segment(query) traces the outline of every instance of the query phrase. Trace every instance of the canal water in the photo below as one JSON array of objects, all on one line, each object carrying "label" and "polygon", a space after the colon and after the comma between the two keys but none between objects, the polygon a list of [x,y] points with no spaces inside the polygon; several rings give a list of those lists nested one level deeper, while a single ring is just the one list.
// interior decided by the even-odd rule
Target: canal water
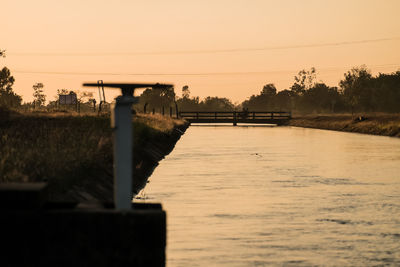
[{"label": "canal water", "polygon": [[191,126],[170,154],[158,166],[141,196],[147,202],[161,202],[167,213],[167,266],[377,266],[400,266],[400,139],[387,137],[290,127],[246,126]]}]

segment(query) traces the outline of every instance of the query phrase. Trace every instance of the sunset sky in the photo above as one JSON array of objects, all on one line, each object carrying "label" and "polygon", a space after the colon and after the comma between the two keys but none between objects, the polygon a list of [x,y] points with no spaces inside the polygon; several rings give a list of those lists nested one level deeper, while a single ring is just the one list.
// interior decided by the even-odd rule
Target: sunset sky
[{"label": "sunset sky", "polygon": [[[287,89],[293,82],[293,76],[303,68],[316,67],[318,74],[317,78],[335,87],[347,69],[364,64],[375,74],[379,72],[392,72],[400,69],[400,0],[385,0],[283,1],[231,0],[195,1],[183,0],[155,1],[101,0],[35,1],[3,0],[1,4],[1,24],[0,49],[6,49],[6,58],[0,58],[0,67],[7,66],[16,80],[14,87],[15,92],[23,96],[24,101],[32,101],[32,85],[41,81],[49,100],[53,100],[57,89],[89,90],[81,87],[82,82],[102,80],[106,82],[154,82],[173,83],[179,95],[183,85],[188,85],[193,96],[223,96],[241,102],[251,95],[259,93],[265,83],[274,83],[279,90]],[[106,100],[111,100],[112,91]]]}]

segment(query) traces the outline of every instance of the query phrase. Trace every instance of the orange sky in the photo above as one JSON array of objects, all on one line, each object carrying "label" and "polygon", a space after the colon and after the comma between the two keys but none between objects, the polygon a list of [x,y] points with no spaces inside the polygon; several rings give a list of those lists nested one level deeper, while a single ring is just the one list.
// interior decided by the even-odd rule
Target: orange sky
[{"label": "orange sky", "polygon": [[[317,78],[335,87],[345,71],[354,66],[365,64],[374,72],[392,72],[400,69],[400,0],[391,0],[279,1],[238,1],[233,0],[195,1],[183,0],[155,1],[103,0],[33,1],[3,0],[1,6],[1,27],[0,48],[7,50],[7,58],[0,58],[0,67],[7,66],[16,80],[14,90],[27,101],[32,101],[32,84],[42,82],[49,100],[53,99],[57,89],[84,90],[81,86],[82,82],[102,80],[109,82],[168,82],[174,84],[178,95],[183,85],[189,85],[192,95],[201,96],[224,96],[236,101],[242,101],[253,94],[258,94],[264,84],[273,82],[279,90],[287,89],[293,82],[293,76],[303,68],[317,67],[318,74]],[[108,92],[108,101],[113,93]]]}]

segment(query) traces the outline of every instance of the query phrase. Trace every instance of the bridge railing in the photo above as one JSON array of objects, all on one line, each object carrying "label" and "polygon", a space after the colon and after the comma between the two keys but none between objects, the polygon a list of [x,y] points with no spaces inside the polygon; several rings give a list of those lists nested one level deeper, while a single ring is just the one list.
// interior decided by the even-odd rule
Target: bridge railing
[{"label": "bridge railing", "polygon": [[197,120],[205,119],[209,120],[216,119],[214,120],[223,119],[230,119],[234,120],[247,119],[259,120],[272,119],[291,119],[291,112],[277,111],[262,111],[264,112],[256,111],[252,112],[252,111],[247,112],[239,111],[218,111],[214,112],[202,111],[186,111],[184,112],[179,112],[179,116],[184,119]]}]

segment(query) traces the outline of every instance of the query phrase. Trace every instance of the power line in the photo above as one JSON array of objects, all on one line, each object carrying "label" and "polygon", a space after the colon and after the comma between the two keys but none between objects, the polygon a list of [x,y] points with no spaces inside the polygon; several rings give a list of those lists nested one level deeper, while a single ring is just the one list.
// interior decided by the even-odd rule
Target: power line
[{"label": "power line", "polygon": [[[14,73],[31,74],[61,75],[82,75],[111,76],[223,76],[246,75],[268,74],[279,73],[289,73],[298,72],[298,70],[286,70],[264,71],[256,71],[234,72],[221,72],[187,73],[125,73],[103,72],[61,72],[41,71],[19,70],[13,70]],[[348,69],[348,67],[328,67],[316,69],[318,71],[337,71],[345,69]],[[372,65],[368,67],[378,68],[385,67],[400,67],[400,64],[382,64],[378,65]]]},{"label": "power line", "polygon": [[53,53],[39,52],[8,52],[8,55],[21,56],[128,56],[151,55],[168,55],[191,54],[209,54],[228,53],[251,52],[256,52],[272,50],[284,50],[306,48],[328,47],[335,46],[345,46],[350,45],[372,43],[390,41],[400,40],[400,37],[393,37],[389,38],[385,38],[373,39],[362,40],[348,41],[325,43],[303,44],[298,45],[276,46],[249,48],[216,49],[212,50],[213,49],[207,50],[208,49],[200,50],[187,50],[165,51],[153,51],[131,52],[88,52],[66,53],[61,53],[57,52]]}]

